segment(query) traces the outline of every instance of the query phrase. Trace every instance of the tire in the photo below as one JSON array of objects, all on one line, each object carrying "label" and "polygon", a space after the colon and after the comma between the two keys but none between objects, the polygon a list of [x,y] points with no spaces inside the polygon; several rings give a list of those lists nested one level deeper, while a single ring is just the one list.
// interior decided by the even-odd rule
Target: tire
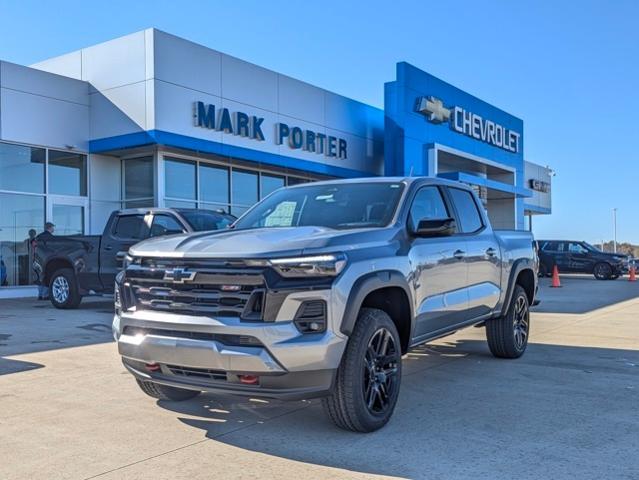
[{"label": "tire", "polygon": [[398,398],[401,381],[401,343],[396,327],[388,315],[383,310],[364,308],[360,311],[352,334],[349,340],[337,373],[334,389],[331,395],[322,399],[322,404],[326,413],[336,426],[343,429],[358,432],[371,432],[381,428],[390,420]]},{"label": "tire", "polygon": [[595,265],[593,269],[593,274],[597,280],[609,280],[612,276],[612,268],[609,264],[604,262],[600,262]]},{"label": "tire", "polygon": [[516,285],[509,307],[505,316],[491,319],[486,321],[486,334],[489,347],[491,352],[495,357],[512,359],[520,357],[525,351],[527,346],[530,329],[530,314],[528,297],[522,286]]},{"label": "tire", "polygon": [[82,299],[81,295],[79,294],[76,276],[73,270],[69,268],[63,268],[54,272],[50,279],[49,288],[49,297],[53,306],[59,309],[74,309],[78,307]]},{"label": "tire", "polygon": [[150,381],[142,380],[135,378],[141,390],[146,394],[152,397],[160,400],[181,401],[189,400],[199,395],[201,392],[194,390],[183,389],[159,384]]}]

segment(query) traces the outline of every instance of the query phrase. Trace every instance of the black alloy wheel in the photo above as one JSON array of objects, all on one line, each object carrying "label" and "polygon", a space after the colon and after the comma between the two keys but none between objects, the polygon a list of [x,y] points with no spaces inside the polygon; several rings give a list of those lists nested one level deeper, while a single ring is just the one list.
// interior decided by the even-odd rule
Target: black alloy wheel
[{"label": "black alloy wheel", "polygon": [[529,324],[529,313],[528,304],[525,296],[519,296],[516,300],[513,313],[513,323],[515,346],[517,350],[524,350],[527,343]]},{"label": "black alloy wheel", "polygon": [[517,284],[508,308],[505,315],[487,320],[485,323],[487,340],[491,352],[495,357],[513,359],[518,358],[525,352],[530,334],[530,327],[529,298],[525,290],[521,285]]},{"label": "black alloy wheel", "polygon": [[390,331],[383,326],[375,332],[369,341],[363,364],[363,373],[364,377],[363,386],[364,397],[368,411],[374,415],[384,415],[390,407],[399,385],[397,381],[398,370],[398,364],[401,360],[401,354]]},{"label": "black alloy wheel", "polygon": [[358,318],[337,371],[333,389],[330,395],[322,399],[322,404],[327,415],[340,428],[357,432],[371,432],[382,428],[391,418],[399,396],[401,381],[401,341],[395,324],[385,311],[373,308],[361,308]]},{"label": "black alloy wheel", "polygon": [[593,273],[596,279],[601,280],[606,280],[612,278],[612,269],[609,263],[601,262],[596,264],[594,268]]}]

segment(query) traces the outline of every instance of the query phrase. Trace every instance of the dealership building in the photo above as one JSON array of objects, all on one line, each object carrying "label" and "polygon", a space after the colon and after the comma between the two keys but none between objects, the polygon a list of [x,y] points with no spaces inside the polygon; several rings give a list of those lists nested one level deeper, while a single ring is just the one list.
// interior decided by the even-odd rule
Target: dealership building
[{"label": "dealership building", "polygon": [[524,153],[524,121],[407,63],[397,63],[395,79],[384,85],[384,109],[376,108],[155,29],[149,29],[27,66],[0,61],[0,297],[34,295],[29,230],[42,231],[45,221],[56,223],[56,235],[101,233],[110,213],[115,209],[152,206],[221,209],[238,216],[265,195],[282,186],[325,179],[389,175],[438,176],[470,184],[476,189],[495,228],[529,229],[534,215],[551,213],[550,191],[551,169],[526,161]]}]

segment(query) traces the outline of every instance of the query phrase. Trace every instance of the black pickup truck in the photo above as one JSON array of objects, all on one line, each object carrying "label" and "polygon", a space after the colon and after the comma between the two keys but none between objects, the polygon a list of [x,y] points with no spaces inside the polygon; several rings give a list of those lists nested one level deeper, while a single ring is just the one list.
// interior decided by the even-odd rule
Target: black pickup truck
[{"label": "black pickup truck", "polygon": [[36,243],[33,268],[37,272],[42,283],[49,286],[50,301],[56,308],[65,309],[77,308],[83,296],[96,293],[113,293],[115,277],[122,267],[123,261],[130,247],[143,240],[158,236],[224,229],[234,222],[235,216],[215,211],[198,209],[173,209],[149,208],[114,211],[109,218],[102,235],[90,235],[54,236]]}]

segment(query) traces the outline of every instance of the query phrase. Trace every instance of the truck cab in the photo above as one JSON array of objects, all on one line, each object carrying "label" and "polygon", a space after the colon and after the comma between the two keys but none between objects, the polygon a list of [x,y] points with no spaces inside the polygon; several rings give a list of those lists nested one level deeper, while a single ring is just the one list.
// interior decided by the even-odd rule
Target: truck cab
[{"label": "truck cab", "polygon": [[202,231],[225,229],[236,220],[234,216],[222,212],[198,209],[145,208],[119,210],[112,212],[106,224],[102,235],[86,235],[54,236],[38,242],[35,248],[34,267],[40,282],[49,286],[49,299],[56,308],[76,308],[84,295],[112,293],[116,275],[121,270],[123,261],[129,249],[140,241],[161,236],[192,233]]}]

